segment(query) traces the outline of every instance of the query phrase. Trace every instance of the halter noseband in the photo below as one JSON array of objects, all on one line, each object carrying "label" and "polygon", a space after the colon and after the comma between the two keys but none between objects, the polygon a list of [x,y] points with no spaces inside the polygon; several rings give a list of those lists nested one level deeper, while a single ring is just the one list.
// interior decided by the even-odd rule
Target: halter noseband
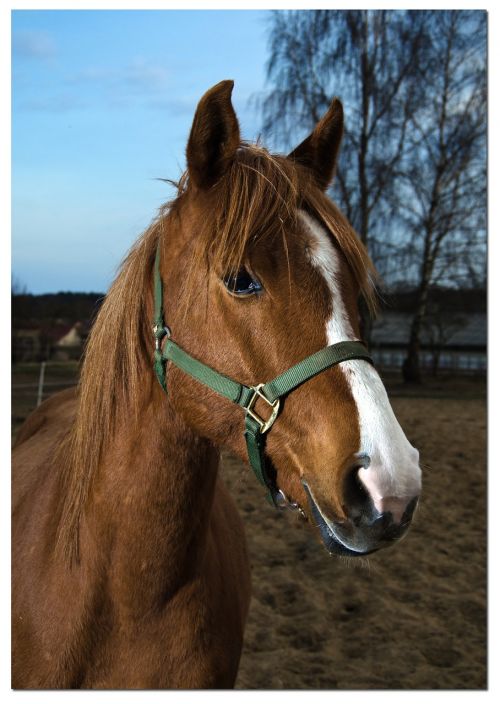
[{"label": "halter noseband", "polygon": [[[155,338],[154,367],[156,375],[161,386],[167,393],[166,378],[166,363],[169,359],[173,364],[198,381],[217,393],[242,407],[245,411],[245,435],[249,462],[259,481],[267,488],[270,501],[277,507],[286,498],[276,485],[275,478],[266,465],[265,454],[265,433],[271,428],[279,413],[280,407],[280,399],[309,379],[329,368],[341,362],[354,359],[362,359],[372,363],[372,359],[363,344],[358,341],[343,341],[323,348],[290,368],[269,382],[250,387],[235,381],[189,355],[171,339],[170,329],[165,326],[163,312],[163,288],[160,270],[160,247],[158,243],[154,268],[154,322],[153,331]],[[255,405],[259,397],[270,406],[270,417],[264,420],[255,412]],[[167,338],[162,347],[162,341]]]}]

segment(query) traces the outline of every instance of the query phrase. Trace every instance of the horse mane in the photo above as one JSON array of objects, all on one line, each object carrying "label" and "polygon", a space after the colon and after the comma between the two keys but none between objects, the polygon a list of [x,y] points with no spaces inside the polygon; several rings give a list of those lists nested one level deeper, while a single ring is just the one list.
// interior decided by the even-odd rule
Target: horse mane
[{"label": "horse mane", "polygon": [[[71,562],[78,561],[78,529],[83,507],[106,446],[113,436],[119,409],[128,409],[130,423],[139,418],[140,401],[144,394],[144,380],[152,366],[152,271],[158,241],[168,235],[169,218],[176,213],[190,190],[187,171],[177,184],[177,194],[174,200],[160,208],[159,215],[131,248],[105,298],[88,339],[79,385],[79,399],[75,423],[58,450],[64,484],[62,512],[59,528],[58,547]],[[218,271],[238,271],[249,248],[263,238],[275,236],[278,228],[286,250],[286,232],[296,219],[298,208],[305,208],[322,222],[343,252],[370,310],[375,311],[375,271],[368,254],[348,222],[331,200],[317,188],[309,171],[285,157],[273,155],[258,145],[242,144],[226,173],[210,191],[210,217],[205,217],[197,239],[198,256],[191,257],[191,263],[203,261]]]}]

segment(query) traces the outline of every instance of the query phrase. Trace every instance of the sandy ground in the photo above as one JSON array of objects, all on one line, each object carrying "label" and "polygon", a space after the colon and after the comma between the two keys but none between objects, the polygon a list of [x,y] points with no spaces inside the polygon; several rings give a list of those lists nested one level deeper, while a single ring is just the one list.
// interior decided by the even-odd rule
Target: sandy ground
[{"label": "sandy ground", "polygon": [[395,546],[360,561],[329,556],[312,529],[293,514],[273,510],[264,499],[261,486],[241,463],[226,454],[222,474],[236,499],[245,522],[253,573],[253,594],[237,685],[241,689],[477,689],[486,687],[486,479],[485,461],[486,411],[484,399],[393,398],[394,409],[408,437],[421,453],[424,488],[421,503],[408,537]]}]

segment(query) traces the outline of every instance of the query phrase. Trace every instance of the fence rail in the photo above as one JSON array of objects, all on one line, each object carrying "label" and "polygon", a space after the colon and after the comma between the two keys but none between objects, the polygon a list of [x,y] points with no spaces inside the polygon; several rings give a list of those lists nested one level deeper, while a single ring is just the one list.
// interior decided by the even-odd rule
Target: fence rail
[{"label": "fence rail", "polygon": [[20,363],[12,366],[12,408],[13,426],[15,427],[50,395],[77,384],[79,377],[79,365],[74,362],[47,361],[40,363]]}]

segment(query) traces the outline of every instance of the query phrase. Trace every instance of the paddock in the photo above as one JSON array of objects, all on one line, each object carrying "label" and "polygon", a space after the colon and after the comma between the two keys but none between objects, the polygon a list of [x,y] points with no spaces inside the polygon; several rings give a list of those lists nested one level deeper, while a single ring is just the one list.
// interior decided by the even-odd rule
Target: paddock
[{"label": "paddock", "polygon": [[[237,684],[238,689],[388,689],[477,689],[486,687],[486,415],[484,378],[439,377],[419,387],[406,387],[387,373],[384,377],[396,413],[411,442],[421,448],[424,477],[424,493],[410,533],[399,546],[357,562],[336,557],[326,560],[324,550],[308,526],[302,525],[294,515],[273,511],[262,499],[260,488],[246,466],[226,453],[221,470],[244,519],[253,572],[253,594]],[[34,405],[35,391],[28,403],[23,391],[15,390],[13,397],[13,432]],[[14,381],[30,381],[25,369],[14,369]],[[75,368],[65,370],[68,383],[76,381]]]},{"label": "paddock", "polygon": [[293,516],[271,510],[262,502],[259,490],[246,468],[238,461],[226,455],[222,475],[232,491],[244,519],[252,566],[253,594],[237,684],[240,689],[477,689],[486,688],[486,414],[484,379],[442,378],[408,389],[396,381],[386,381],[395,411],[410,441],[421,449],[424,488],[421,502],[409,534],[401,544],[359,562],[335,557],[327,559],[313,532]]}]

